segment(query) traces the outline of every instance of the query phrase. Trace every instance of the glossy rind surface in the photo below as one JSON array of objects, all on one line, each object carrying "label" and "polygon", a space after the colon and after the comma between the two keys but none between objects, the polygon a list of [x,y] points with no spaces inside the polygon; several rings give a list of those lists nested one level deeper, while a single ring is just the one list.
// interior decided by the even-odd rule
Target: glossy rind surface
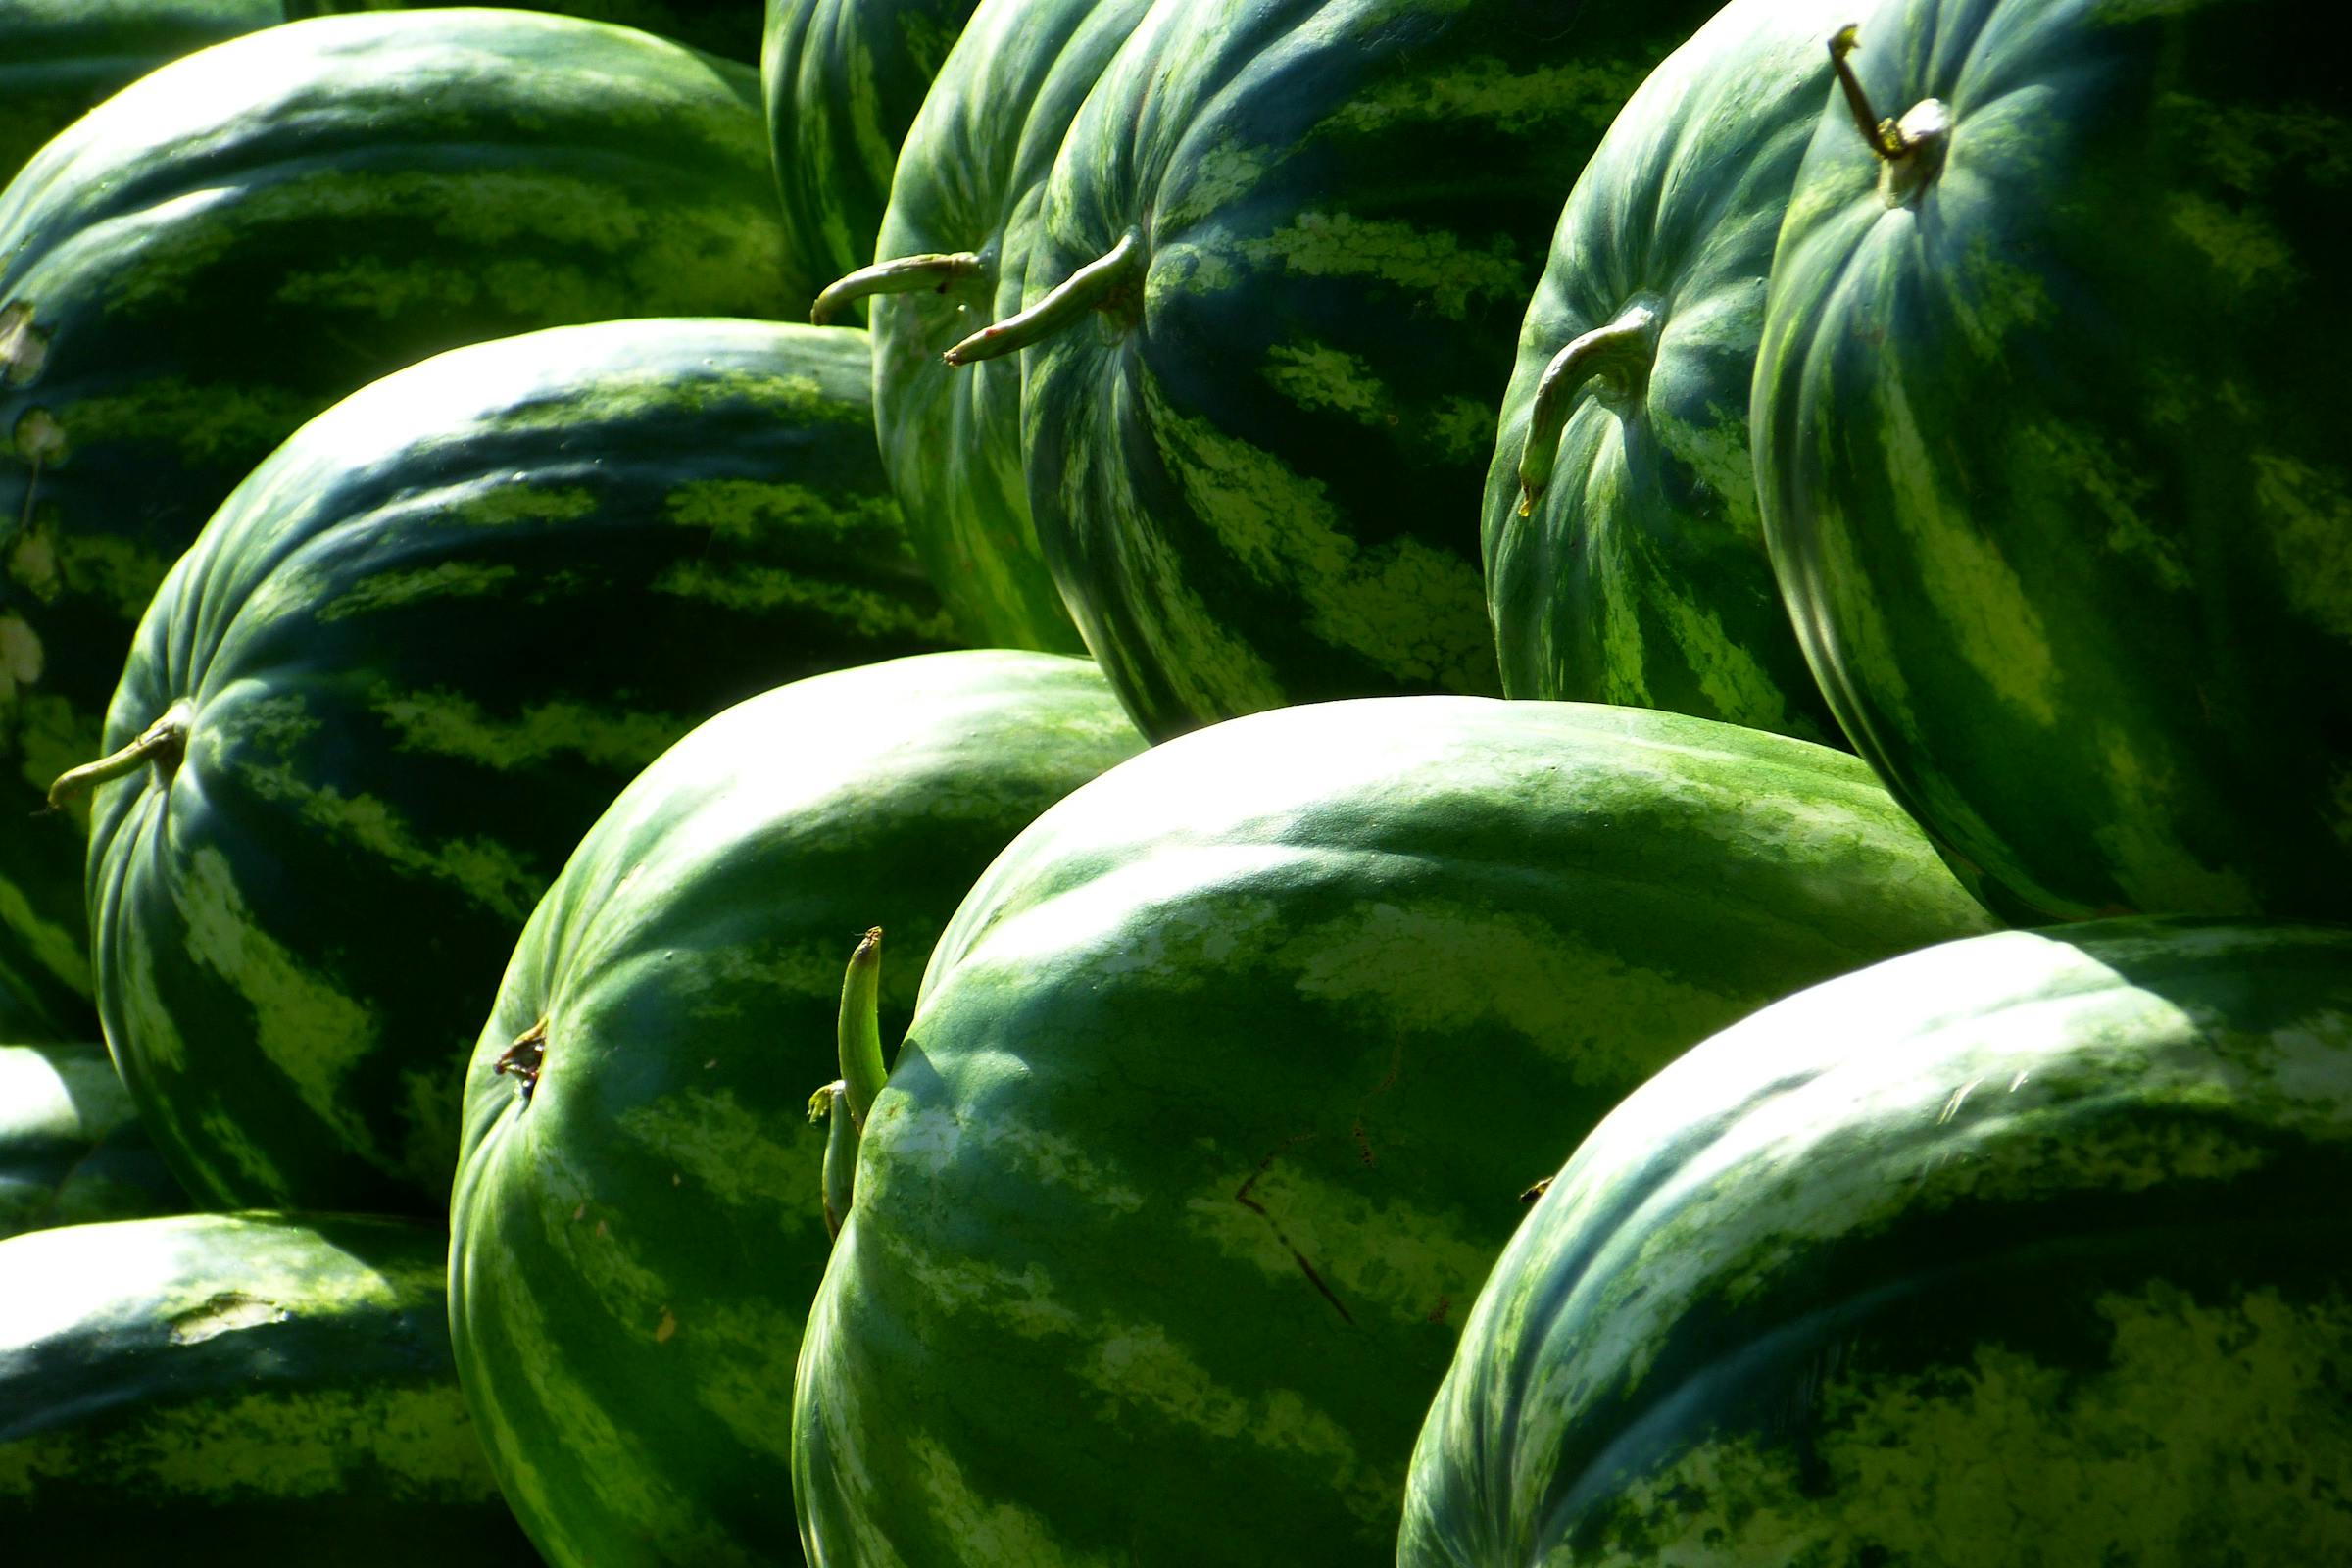
[{"label": "glossy rind surface", "polygon": [[977,7],[906,136],[876,246],[877,257],[970,253],[984,270],[934,292],[883,296],[871,302],[877,434],[915,545],[968,641],[1078,654],[1085,647],[1054,583],[1031,523],[1020,437],[1020,358],[1013,356],[950,368],[941,355],[987,324],[1019,312],[1043,185],[1070,121],[1110,56],[1149,7],[1150,0],[1001,0]]},{"label": "glossy rind surface", "polygon": [[1029,304],[1136,233],[1138,271],[1104,307],[1024,352],[1022,419],[1034,527],[1085,641],[1147,732],[1156,737],[1289,703],[1415,692],[1499,693],[1476,537],[1479,496],[1515,340],[1563,199],[1627,95],[1716,8],[1711,0],[1590,0],[1550,28],[1513,0],[1284,0],[1252,5],[1158,0],[1105,71],[1075,119],[1047,185],[1024,289]]},{"label": "glossy rind surface", "polygon": [[1690,1045],[1770,999],[1889,954],[1990,926],[1857,760],[1820,747],[1679,715],[1573,705],[1428,697],[1307,706],[1236,720],[1155,748],[1069,796],[1012,844],[967,897],[933,956],[912,1021],[867,1122],[852,1210],[810,1313],[796,1391],[794,1478],[805,1542],[814,1559],[932,1565],[1378,1563],[1392,1558],[1407,1457],[1469,1303],[1523,1210],[1517,1197],[1625,1094]]},{"label": "glossy rind surface", "polygon": [[[829,1252],[820,1171],[827,1131],[807,1118],[810,1092],[840,1076],[836,1023],[846,961],[864,929],[882,926],[882,1022],[888,1040],[903,1033],[931,945],[988,860],[1051,803],[1145,745],[1091,662],[1027,652],[942,653],[811,677],[750,699],[699,727],[646,770],[588,833],[525,929],[473,1056],[453,1215],[452,1321],[461,1375],[507,1495],[551,1564],[621,1568],[800,1562],[789,1469],[791,1385],[802,1326]],[[495,1066],[514,1039],[543,1025],[539,1079],[529,1095]]]},{"label": "glossy rind surface", "polygon": [[94,1041],[23,1043],[0,1022],[0,1238],[29,1230],[178,1212],[190,1206],[136,1119],[135,1109],[103,1045]]},{"label": "glossy rind surface", "polygon": [[192,1192],[214,1204],[443,1210],[455,1162],[464,1066],[517,934],[577,841],[628,780],[688,729],[734,702],[805,674],[948,646],[947,620],[907,547],[871,443],[870,352],[861,331],[741,320],[657,320],[564,327],[458,350],[372,384],[308,424],[239,488],[168,578],[145,621],[108,720],[107,745],[123,745],[182,700],[192,705],[184,760],[102,786],[90,845],[90,908],[105,1032],[151,1131]]},{"label": "glossy rind surface", "polygon": [[2014,1568],[2056,1562],[2256,1568],[2333,1561],[2352,1549],[2352,1432],[2342,1394],[2352,1355],[2352,1226],[2333,1195],[2352,1177],[2352,931],[2274,922],[2131,919],[1987,936],[1897,958],[1772,1005],[1711,1039],[1635,1094],[1583,1144],[1514,1238],[1478,1303],[1415,1452],[1399,1568],[1802,1563],[1819,1567]]},{"label": "glossy rind surface", "polygon": [[296,1558],[331,1541],[333,1559],[381,1568],[535,1563],[491,1480],[451,1367],[443,1287],[446,1236],[438,1226],[381,1218],[206,1214],[50,1229],[0,1242],[0,1497],[11,1550],[29,1560],[130,1566],[167,1550],[193,1560],[239,1561],[248,1555]]},{"label": "glossy rind surface", "polygon": [[[1507,696],[1649,706],[1844,745],[1799,649],[1766,552],[1751,465],[1747,410],[1773,247],[1800,159],[1834,88],[1826,40],[1853,16],[1852,0],[1735,0],[1655,70],[1627,103],[1570,194],[1523,325],[1486,483],[1482,528],[1487,593]],[[1580,392],[1555,444],[1550,480],[1523,516],[1519,471],[1539,384],[1550,360],[1576,339],[1641,308],[1651,312],[1653,340]]]},{"label": "glossy rind surface", "polygon": [[460,344],[568,322],[678,315],[798,318],[808,304],[776,217],[756,83],[750,71],[625,28],[514,10],[451,8],[292,22],[233,39],[146,75],[50,143],[0,196],[0,919],[11,979],[70,1031],[91,993],[79,888],[85,810],[43,811],[49,782],[91,757],[135,626],[167,569],[232,487],[304,420],[369,380]]}]

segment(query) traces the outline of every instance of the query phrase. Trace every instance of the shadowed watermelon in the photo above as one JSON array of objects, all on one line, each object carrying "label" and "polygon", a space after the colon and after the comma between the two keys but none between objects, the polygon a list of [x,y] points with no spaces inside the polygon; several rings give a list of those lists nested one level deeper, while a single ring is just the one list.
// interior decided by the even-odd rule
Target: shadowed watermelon
[{"label": "shadowed watermelon", "polygon": [[564,322],[664,316],[799,317],[808,295],[783,243],[753,74],[633,30],[519,11],[466,8],[293,22],[230,40],[145,76],[59,136],[0,195],[0,920],[26,960],[19,985],[65,1029],[91,993],[80,891],[82,809],[41,810],[47,782],[91,755],[135,624],[167,569],[232,487],[305,419],[365,383],[448,347]]},{"label": "shadowed watermelon", "polygon": [[760,69],[775,175],[790,243],[817,278],[832,278],[871,261],[900,144],[977,0],[768,0]]},{"label": "shadowed watermelon", "polygon": [[2031,922],[2133,912],[2352,918],[2352,483],[2337,368],[2352,348],[2352,251],[2342,242],[2352,128],[2328,6],[2312,0],[1893,0],[1872,12],[1849,58],[1857,110],[1832,100],[1803,161],[1775,257],[1752,408],[1766,537],[1802,644],[1839,723],[1930,833]]}]

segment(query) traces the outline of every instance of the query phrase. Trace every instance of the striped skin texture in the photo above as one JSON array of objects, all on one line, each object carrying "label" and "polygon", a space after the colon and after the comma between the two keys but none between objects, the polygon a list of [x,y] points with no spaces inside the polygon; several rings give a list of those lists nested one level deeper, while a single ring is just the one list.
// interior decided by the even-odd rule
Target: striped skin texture
[{"label": "striped skin texture", "polygon": [[318,19],[262,30],[152,73],[57,139],[0,196],[0,925],[21,955],[0,961],[66,1028],[91,993],[79,893],[84,813],[41,811],[48,782],[91,754],[137,619],[168,567],[229,490],[303,420],[371,379],[455,345],[568,322],[626,317],[803,315],[808,295],[783,245],[753,74],[644,35],[571,19],[474,9]]},{"label": "striped skin texture", "polygon": [[[1749,452],[1747,406],[1774,242],[1801,156],[1834,83],[1824,41],[1854,15],[1851,0],[1734,0],[1649,76],[1619,116],[1570,194],[1525,320],[1487,478],[1482,521],[1487,594],[1507,696],[1651,706],[1844,745],[1797,644],[1765,550]],[[1641,306],[1654,313],[1654,345],[1586,386],[1556,443],[1555,468],[1529,515],[1521,516],[1520,464],[1539,383],[1550,360],[1571,342]]]},{"label": "striped skin texture", "polygon": [[2352,1430],[2342,1392],[2352,1353],[2352,1225],[2336,1196],[2352,1173],[2352,932],[2264,920],[2134,918],[1988,936],[1897,958],[1777,1004],[1706,1042],[1627,1101],[1581,1146],[1513,1240],[1481,1297],[1415,1452],[1399,1568],[1806,1565],[1810,1568],[2014,1568],[2095,1563],[2146,1568],[2284,1568],[2352,1556]]},{"label": "striped skin texture", "polygon": [[106,745],[119,748],[182,700],[193,706],[184,760],[104,785],[92,816],[90,910],[105,1034],[150,1128],[189,1189],[211,1204],[443,1210],[456,1158],[464,1067],[517,934],[573,846],[629,778],[700,720],[771,685],[828,669],[947,646],[946,618],[907,549],[870,439],[869,352],[862,331],[736,320],[661,320],[569,326],[457,350],[370,385],[307,425],[240,486],[167,579],[144,622],[109,716]]},{"label": "striped skin texture", "polygon": [[768,0],[760,66],[769,141],[786,234],[821,280],[836,277],[875,260],[875,240],[891,189],[894,164],[904,137],[977,0]]},{"label": "striped skin texture", "polygon": [[178,1212],[190,1205],[136,1119],[135,1109],[103,1045],[95,1041],[21,1043],[0,1026],[0,1239],[29,1230]]},{"label": "striped skin texture", "polygon": [[183,1215],[47,1230],[0,1242],[0,1509],[17,1561],[130,1565],[168,1556],[218,1563],[251,1551],[297,1560],[327,1544],[333,1561],[387,1567],[535,1564],[485,1464],[451,1365],[444,1298],[446,1235],[439,1227],[396,1218]]},{"label": "striped skin texture", "polygon": [[[828,1252],[820,1174],[825,1130],[807,1121],[809,1092],[839,1076],[835,1027],[847,956],[868,925],[884,927],[882,1019],[892,1039],[905,1028],[931,945],[991,858],[1045,808],[1145,745],[1091,662],[1031,652],[941,653],[814,677],[752,698],[694,731],[630,785],[585,839],[531,919],[483,1031],[467,1083],[465,1151],[453,1200],[452,1324],[461,1374],[506,1494],[548,1561],[559,1568],[799,1563],[788,1448],[794,1353]],[[494,1066],[514,1039],[545,1023],[541,1076],[529,1099]]]},{"label": "striped skin texture", "polygon": [[960,279],[941,291],[883,296],[871,302],[877,434],[915,545],[968,641],[1078,654],[1085,647],[1049,569],[1031,521],[1020,439],[1020,359],[1013,355],[951,368],[940,355],[981,327],[1019,312],[1043,184],[1077,106],[1152,0],[999,0],[977,7],[906,137],[876,247],[878,257],[969,253],[982,260],[984,275]]},{"label": "striped skin texture", "polygon": [[1285,0],[1256,5],[1159,0],[1097,84],[1068,134],[1047,189],[1024,290],[1029,302],[1139,231],[1139,279],[1091,318],[1026,351],[1022,417],[1032,514],[1041,543],[1089,648],[1153,737],[1290,702],[1414,692],[1500,692],[1480,569],[1476,513],[1514,341],[1564,196],[1626,96],[1715,9],[1715,0],[1589,0],[1553,28],[1519,0]]},{"label": "striped skin texture", "polygon": [[2352,347],[2352,264],[2338,217],[2352,178],[2342,82],[2323,29],[2332,10],[2290,0],[2072,0],[2037,4],[1903,0],[1875,14],[1852,60],[1878,113],[1894,118],[1932,94],[1954,124],[1942,171],[1894,207],[1850,117],[1827,112],[1804,162],[1776,257],[1754,392],[1756,462],[1771,551],[1808,656],[1842,726],[1928,830],[1998,888],[2020,920],[2191,911],[2344,919],[2352,902],[2352,478],[2332,366]]},{"label": "striped skin texture", "polygon": [[[516,9],[547,12],[641,29],[729,59],[757,65],[760,54],[763,18],[760,0],[502,0]],[[432,1],[423,0],[412,6],[397,0],[284,0],[287,19],[367,11],[423,9]]]},{"label": "striped skin texture", "polygon": [[286,20],[280,0],[11,0],[0,12],[0,186],[4,186],[46,142],[95,105],[145,73],[196,49]]},{"label": "striped skin texture", "polygon": [[1857,760],[1821,747],[1680,715],[1577,705],[1421,696],[1307,706],[1239,719],[1158,747],[1075,793],[1015,841],[965,900],[938,949],[861,1146],[856,1200],[808,1319],[796,1398],[795,1492],[812,1560],[929,1565],[1375,1563],[1392,1559],[1408,1452],[1470,1302],[1523,1209],[1516,1198],[1625,1094],[1690,1045],[1770,999],[1890,954],[1990,926]]}]

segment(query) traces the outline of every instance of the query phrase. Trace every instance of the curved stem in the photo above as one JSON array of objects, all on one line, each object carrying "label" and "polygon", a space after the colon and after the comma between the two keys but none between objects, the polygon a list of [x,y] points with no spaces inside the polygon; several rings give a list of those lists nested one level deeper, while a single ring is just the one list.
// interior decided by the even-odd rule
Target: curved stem
[{"label": "curved stem", "polygon": [[861,1133],[871,1107],[886,1079],[878,1027],[878,985],[881,927],[868,929],[849,961],[842,992],[838,1023],[838,1046],[849,1117]]},{"label": "curved stem", "polygon": [[[1557,447],[1576,394],[1596,375],[1645,368],[1656,344],[1656,311],[1648,305],[1637,303],[1624,310],[1615,319],[1577,336],[1548,363],[1539,381],[1517,469],[1521,487],[1518,514],[1528,516],[1548,482],[1556,458]],[[1628,374],[1629,384],[1639,378]]]},{"label": "curved stem", "polygon": [[896,258],[853,271],[823,288],[810,307],[809,322],[816,325],[827,325],[852,304],[878,295],[931,291],[944,293],[954,282],[985,274],[985,266],[978,255],[966,252],[926,254]]},{"label": "curved stem", "polygon": [[153,760],[163,766],[176,761],[183,754],[193,706],[184,698],[173,702],[157,721],[126,746],[101,760],[71,769],[53,782],[48,792],[48,805],[56,808],[74,796],[131,772]]},{"label": "curved stem", "polygon": [[1140,230],[1129,229],[1108,253],[1082,267],[1036,303],[1004,320],[981,329],[945,352],[945,363],[956,367],[1008,354],[1059,332],[1087,313],[1101,306],[1128,282],[1136,267],[1141,245]]},{"label": "curved stem", "polygon": [[829,1238],[837,1238],[853,1202],[857,1154],[861,1136],[843,1103],[848,1089],[845,1081],[837,1080],[817,1090],[808,1102],[810,1122],[827,1121],[827,1138],[822,1166],[822,1198],[825,1221]]}]

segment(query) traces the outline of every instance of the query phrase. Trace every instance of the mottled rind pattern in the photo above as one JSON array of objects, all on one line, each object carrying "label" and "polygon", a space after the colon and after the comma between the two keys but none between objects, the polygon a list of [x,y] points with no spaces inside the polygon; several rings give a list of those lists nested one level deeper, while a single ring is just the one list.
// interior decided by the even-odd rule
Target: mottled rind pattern
[{"label": "mottled rind pattern", "polygon": [[9,1521],[9,1545],[43,1560],[136,1561],[128,1542],[212,1559],[333,1539],[336,1559],[374,1564],[523,1564],[535,1561],[497,1492],[453,1373],[444,1305],[446,1235],[437,1225],[379,1218],[191,1215],[52,1229],[0,1242],[0,1507]]},{"label": "mottled rind pattern", "polygon": [[1766,1001],[1886,955],[1990,925],[1856,760],[1823,747],[1679,715],[1572,705],[1424,696],[1306,706],[1236,720],[1157,747],[1071,795],[1011,845],[966,899],[941,942],[861,1146],[856,1200],[808,1321],[796,1396],[795,1481],[805,1539],[820,1558],[920,1564],[1386,1562],[1392,1552],[1408,1452],[1470,1301],[1522,1211],[1517,1197],[1625,1094],[1686,1048]]},{"label": "mottled rind pattern", "polygon": [[1910,199],[1889,206],[1877,163],[1847,116],[1826,112],[1800,172],[1776,255],[1754,390],[1755,455],[1767,537],[1808,657],[1841,725],[1931,833],[2034,922],[2123,913],[2232,912],[2341,920],[2352,903],[2352,485],[2331,368],[2352,338],[2352,260],[2336,220],[2352,181],[2340,74],[2319,29],[2324,10],[2278,0],[2073,0],[2064,4],[1902,0],[1872,15],[1851,63],[1883,115],[1935,97],[1952,119],[1948,156]]},{"label": "mottled rind pattern", "polygon": [[52,141],[0,196],[0,921],[5,976],[69,1033],[85,1026],[91,986],[79,884],[85,807],[42,809],[49,781],[96,755],[103,715],[138,618],[165,573],[232,486],[307,418],[367,382],[452,346],[570,322],[662,316],[802,317],[808,297],[777,220],[753,72],[629,29],[527,12],[463,8],[311,20],[250,32],[146,75]]},{"label": "mottled rind pattern", "polygon": [[[761,47],[762,14],[759,0],[503,0],[514,9],[547,12],[631,27],[678,41],[731,60],[757,65]],[[439,0],[285,0],[285,15],[290,19],[354,12],[414,9],[442,2]]]},{"label": "mottled rind pattern", "polygon": [[[789,1455],[791,1383],[803,1322],[829,1251],[820,1167],[826,1133],[804,1115],[810,1089],[839,1075],[835,1025],[848,955],[866,927],[884,928],[881,1016],[888,1038],[903,1033],[933,942],[986,863],[1047,806],[1145,745],[1091,662],[1029,652],[940,653],[811,677],[746,701],[699,727],[637,777],[584,838],[525,929],[473,1056],[453,1217],[452,1324],[461,1373],[505,1493],[551,1564],[609,1564],[613,1541],[636,1543],[634,1561],[719,1565],[795,1561]],[[543,1025],[544,1054],[531,1092],[496,1068],[514,1040]]]},{"label": "mottled rind pattern", "polygon": [[[1749,454],[1747,408],[1774,243],[1800,159],[1833,85],[1825,39],[1851,17],[1848,0],[1751,0],[1729,6],[1654,71],[1618,117],[1569,196],[1524,322],[1487,474],[1482,523],[1487,594],[1507,696],[1651,706],[1843,745],[1796,641],[1766,553]],[[1585,385],[1558,436],[1551,478],[1524,516],[1519,472],[1539,383],[1550,360],[1573,341],[1638,308],[1650,310],[1654,339]]]},{"label": "mottled rind pattern", "polygon": [[1516,337],[1562,200],[1627,94],[1716,7],[1707,0],[1588,0],[1569,26],[1547,34],[1508,0],[1430,5],[1411,0],[1286,0],[1250,7],[1158,0],[1103,73],[1071,125],[1042,198],[1023,294],[1029,304],[1136,231],[1138,274],[1106,308],[1024,352],[1022,416],[1030,504],[1039,540],[1085,640],[1147,732],[1158,737],[1286,703],[1399,693],[1500,693],[1479,560],[1479,491]]},{"label": "mottled rind pattern", "polygon": [[370,385],[307,425],[240,486],[173,570],[145,618],[108,720],[107,746],[121,746],[181,699],[192,705],[184,761],[104,785],[93,809],[89,904],[104,1027],[145,1120],[190,1190],[217,1204],[443,1208],[455,1161],[463,1067],[516,935],[578,839],[629,778],[700,720],[769,686],[832,668],[950,646],[947,619],[906,545],[870,438],[870,353],[862,331],[729,319],[669,319],[563,327],[454,351]]},{"label": "mottled rind pattern", "polygon": [[871,301],[877,434],[915,547],[968,639],[978,644],[1079,653],[1085,647],[1053,579],[1031,521],[1020,437],[1020,356],[1006,356],[951,368],[940,356],[978,329],[1019,312],[1045,179],[1079,104],[1152,0],[1006,0],[978,8],[947,59],[901,150],[876,249],[878,257],[969,253],[983,270],[935,292],[889,295]]},{"label": "mottled rind pattern", "polygon": [[769,142],[787,236],[820,283],[875,261],[875,240],[891,191],[894,165],[902,142],[977,0],[768,0],[760,71]]},{"label": "mottled rind pattern", "polygon": [[1705,1043],[1627,1101],[1565,1164],[1494,1271],[1420,1437],[1397,1561],[1402,1568],[1791,1562],[1822,1568],[1974,1568],[1988,1561],[2265,1568],[2339,1560],[2352,1550],[2352,1429],[2342,1391],[2352,1352],[2352,1222],[2313,1194],[2339,1191],[2351,1170],[2352,935],[2263,920],[2136,919],[1983,937],[1897,958],[1772,1005]]}]

